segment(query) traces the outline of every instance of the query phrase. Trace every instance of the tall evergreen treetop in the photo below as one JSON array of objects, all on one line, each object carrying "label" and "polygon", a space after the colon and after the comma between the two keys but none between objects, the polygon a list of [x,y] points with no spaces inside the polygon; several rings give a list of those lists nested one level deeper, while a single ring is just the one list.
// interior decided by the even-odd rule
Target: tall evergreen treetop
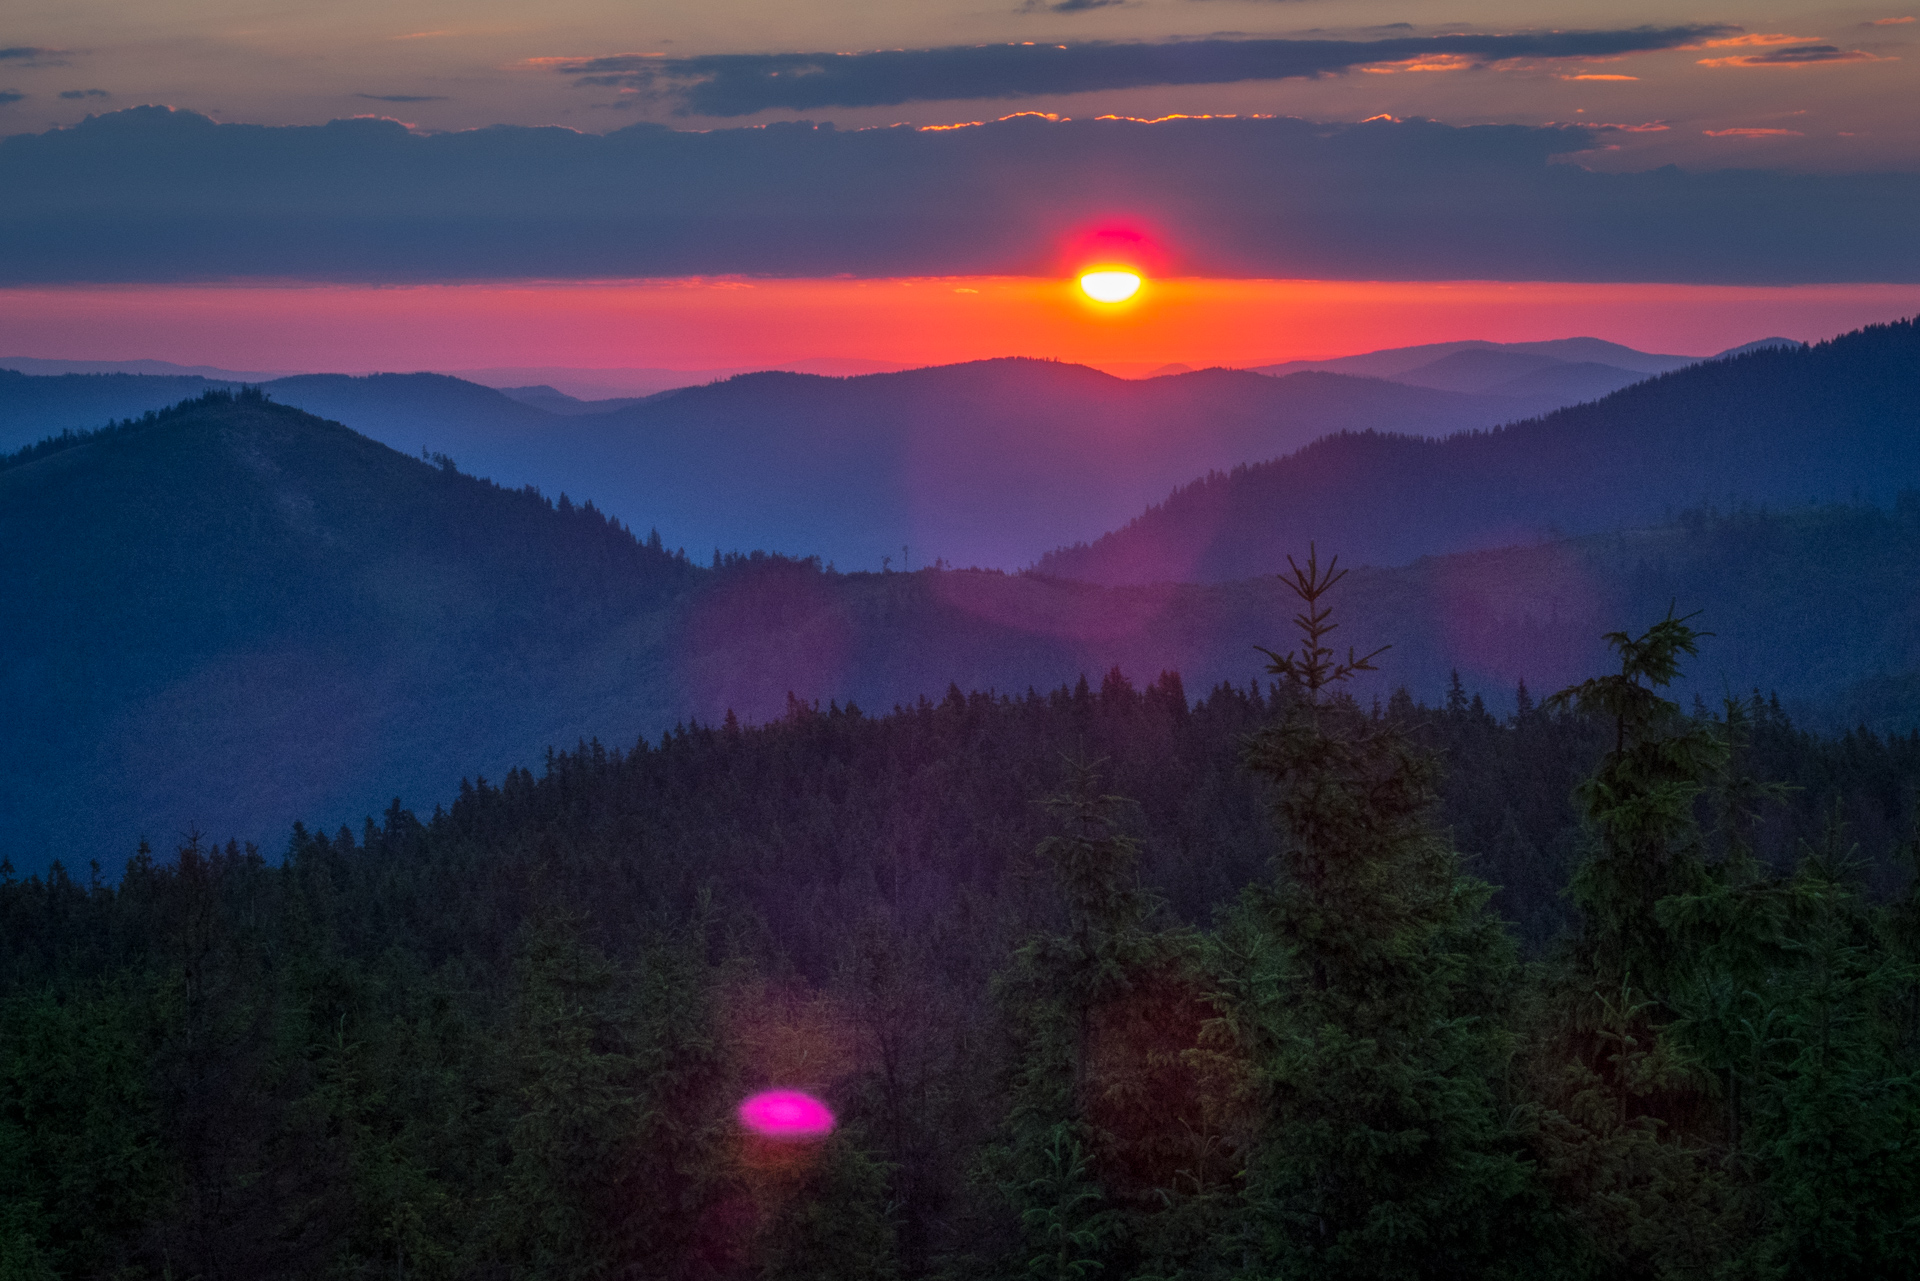
[{"label": "tall evergreen treetop", "polygon": [[1253,736],[1246,756],[1251,769],[1270,781],[1278,845],[1273,882],[1248,890],[1218,949],[1225,1024],[1245,1053],[1255,1122],[1247,1141],[1242,1272],[1263,1277],[1485,1276],[1499,1274],[1537,1235],[1515,1228],[1529,1201],[1529,1172],[1510,1152],[1498,1090],[1510,1042],[1496,1020],[1513,977],[1512,945],[1483,908],[1490,888],[1460,874],[1457,856],[1430,823],[1436,765],[1392,720],[1363,712],[1349,697],[1327,693],[1382,653],[1336,655],[1326,638],[1334,627],[1326,597],[1343,575],[1311,554],[1282,578],[1302,601],[1297,651],[1268,656],[1290,694],[1279,722]]},{"label": "tall evergreen treetop", "polygon": [[1620,670],[1559,691],[1546,701],[1549,709],[1573,708],[1611,723],[1613,746],[1575,794],[1593,833],[1595,848],[1576,875],[1572,894],[1583,915],[1588,953],[1600,982],[1609,987],[1632,982],[1651,992],[1664,990],[1676,960],[1672,939],[1656,918],[1654,905],[1671,895],[1700,893],[1707,885],[1694,802],[1727,757],[1727,744],[1710,723],[1687,718],[1676,703],[1659,693],[1680,676],[1680,655],[1695,655],[1704,633],[1670,612],[1637,638],[1623,631],[1606,634],[1606,641],[1620,656]]}]

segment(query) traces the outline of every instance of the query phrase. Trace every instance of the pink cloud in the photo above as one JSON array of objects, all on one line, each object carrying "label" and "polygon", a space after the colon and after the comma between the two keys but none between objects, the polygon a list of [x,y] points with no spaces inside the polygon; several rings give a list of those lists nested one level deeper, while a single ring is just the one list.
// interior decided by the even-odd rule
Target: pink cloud
[{"label": "pink cloud", "polygon": [[1795,36],[1782,33],[1753,33],[1709,41],[1692,47],[1702,49],[1737,48],[1758,48],[1764,52],[1733,55],[1698,60],[1698,65],[1710,67],[1792,67],[1850,62],[1890,60],[1863,50],[1847,50],[1835,45],[1821,42],[1819,38]]},{"label": "pink cloud", "polygon": [[1405,72],[1434,72],[1463,70],[1485,64],[1467,56],[1451,54],[1438,54],[1399,61],[1376,64],[1362,67],[1362,71],[1369,74],[1393,74]]}]

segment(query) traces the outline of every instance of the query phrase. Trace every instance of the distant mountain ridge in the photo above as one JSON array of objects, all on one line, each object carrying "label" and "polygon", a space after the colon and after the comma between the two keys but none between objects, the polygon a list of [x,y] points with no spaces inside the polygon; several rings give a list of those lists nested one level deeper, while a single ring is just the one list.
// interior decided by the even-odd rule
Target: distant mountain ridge
[{"label": "distant mountain ridge", "polygon": [[1648,353],[1597,338],[1578,338],[1512,343],[1467,340],[1386,350],[1324,361],[1296,361],[1258,367],[1256,371],[1276,376],[1311,370],[1378,377],[1413,385],[1484,395],[1509,396],[1536,403],[1544,398],[1563,406],[1594,400],[1649,377],[1698,363],[1780,346],[1799,347],[1806,344],[1778,337],[1756,340],[1706,358]]},{"label": "distant mountain ridge", "polygon": [[567,395],[586,401],[643,397],[688,386],[702,385],[753,372],[788,372],[840,377],[902,371],[916,366],[900,362],[860,358],[822,357],[708,368],[629,367],[604,368],[549,366],[516,367],[502,366],[434,371],[499,389],[544,383]]},{"label": "distant mountain ridge", "polygon": [[1185,487],[1102,539],[1049,553],[1038,565],[1046,573],[1093,582],[1224,581],[1253,575],[1311,539],[1342,548],[1353,563],[1400,564],[1419,556],[1499,546],[1659,521],[1699,503],[1787,505],[1862,499],[1883,504],[1920,487],[1920,331],[1913,320],[1866,328],[1810,348],[1768,347],[1666,373],[1598,400],[1497,429],[1433,441],[1371,432],[1328,437],[1286,458],[1212,474]]},{"label": "distant mountain ridge", "polygon": [[671,395],[671,391],[655,392],[652,396],[614,397],[599,399],[582,399],[560,391],[550,385],[539,384],[530,386],[494,388],[503,395],[520,402],[552,413],[567,416],[613,412],[661,395]]},{"label": "distant mountain ridge", "polygon": [[[698,385],[765,368],[837,376],[896,371],[910,367],[898,362],[853,358],[815,358],[768,365],[697,369],[642,367],[485,367],[429,371],[504,390],[519,386],[547,384],[577,400],[632,399],[683,386]],[[295,369],[243,371],[205,365],[184,365],[160,359],[90,360],[0,356],[0,368],[38,376],[118,373],[163,376],[196,376],[220,383],[258,383],[301,374],[338,371],[361,376],[377,371]]]},{"label": "distant mountain ridge", "polygon": [[219,382],[258,382],[309,371],[293,370],[263,371],[239,371],[204,365],[184,365],[156,359],[106,360],[77,360],[22,357],[0,357],[0,369],[37,376],[112,374],[145,375],[173,377],[197,377]]},{"label": "distant mountain ridge", "polygon": [[1714,358],[1643,352],[1621,344],[1590,337],[1506,343],[1469,339],[1394,348],[1317,361],[1298,360],[1251,367],[1254,371],[1275,376],[1310,370],[1394,379],[1459,352],[1478,352],[1516,357],[1531,357],[1541,363],[1599,363],[1651,376]]}]

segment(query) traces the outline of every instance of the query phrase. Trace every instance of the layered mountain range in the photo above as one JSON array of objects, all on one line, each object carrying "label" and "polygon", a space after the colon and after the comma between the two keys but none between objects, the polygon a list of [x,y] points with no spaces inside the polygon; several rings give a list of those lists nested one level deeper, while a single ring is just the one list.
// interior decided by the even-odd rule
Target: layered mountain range
[{"label": "layered mountain range", "polygon": [[[1906,730],[1920,720],[1920,552],[1920,422],[1920,345],[1912,325],[1896,324],[1803,351],[1768,351],[1673,373],[1582,410],[1450,441],[1349,434],[1213,482],[1225,491],[1277,477],[1197,546],[1247,558],[1246,574],[1215,582],[1088,583],[1057,575],[944,570],[844,573],[773,554],[690,560],[585,504],[480,480],[262,396],[219,393],[91,435],[72,435],[14,455],[0,471],[0,590],[12,622],[0,635],[0,849],[19,869],[94,858],[116,867],[142,837],[161,843],[190,828],[276,843],[291,821],[353,822],[396,797],[425,810],[477,770],[493,776],[586,736],[624,743],[688,719],[775,718],[796,698],[885,708],[948,689],[1044,689],[1118,668],[1141,681],[1178,670],[1191,691],[1255,678],[1295,606],[1271,572],[1308,545],[1361,566],[1338,590],[1342,643],[1392,645],[1361,698],[1404,686],[1433,699],[1454,673],[1499,705],[1522,680],[1539,693],[1603,668],[1602,631],[1641,627],[1676,606],[1713,632],[1682,693],[1774,691],[1810,721]],[[1496,499],[1512,508],[1586,511],[1593,533],[1517,543],[1486,512]],[[1722,506],[1638,519],[1634,502],[1682,501],[1677,475],[1721,479]],[[1184,510],[1179,499],[1113,536],[1112,548]],[[1741,491],[1791,472],[1801,488]]]},{"label": "layered mountain range", "polygon": [[[1001,360],[847,378],[764,372],[641,398],[584,401],[542,383],[498,390],[443,375],[298,375],[259,383],[273,399],[344,423],[403,452],[451,455],[468,472],[581,499],[704,557],[715,550],[774,548],[857,569],[937,563],[1018,570],[1055,548],[1096,539],[1199,476],[1282,457],[1328,435],[1371,432],[1437,437],[1527,418],[1690,361],[1583,339],[1543,344],[1450,344],[1352,357],[1338,370],[1282,370],[1280,378],[1217,368],[1131,381],[1055,361]],[[92,428],[236,382],[183,374],[0,374],[0,448],[19,447],[60,431]],[[1584,357],[1597,354],[1620,362],[1596,373]]]}]

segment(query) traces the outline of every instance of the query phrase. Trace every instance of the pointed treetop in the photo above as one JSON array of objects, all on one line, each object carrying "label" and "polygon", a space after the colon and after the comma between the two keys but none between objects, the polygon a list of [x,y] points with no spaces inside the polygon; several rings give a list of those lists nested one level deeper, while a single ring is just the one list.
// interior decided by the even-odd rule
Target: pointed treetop
[{"label": "pointed treetop", "polygon": [[1270,660],[1266,670],[1305,690],[1310,704],[1317,704],[1319,691],[1328,685],[1347,680],[1357,672],[1378,670],[1371,661],[1392,646],[1383,646],[1361,657],[1351,646],[1343,662],[1325,640],[1338,625],[1330,622],[1331,606],[1321,604],[1321,598],[1348,573],[1337,568],[1337,555],[1322,570],[1317,561],[1317,547],[1310,541],[1308,562],[1304,568],[1288,555],[1289,572],[1278,575],[1305,607],[1293,620],[1303,639],[1298,650],[1284,655],[1262,647],[1255,647]]}]

